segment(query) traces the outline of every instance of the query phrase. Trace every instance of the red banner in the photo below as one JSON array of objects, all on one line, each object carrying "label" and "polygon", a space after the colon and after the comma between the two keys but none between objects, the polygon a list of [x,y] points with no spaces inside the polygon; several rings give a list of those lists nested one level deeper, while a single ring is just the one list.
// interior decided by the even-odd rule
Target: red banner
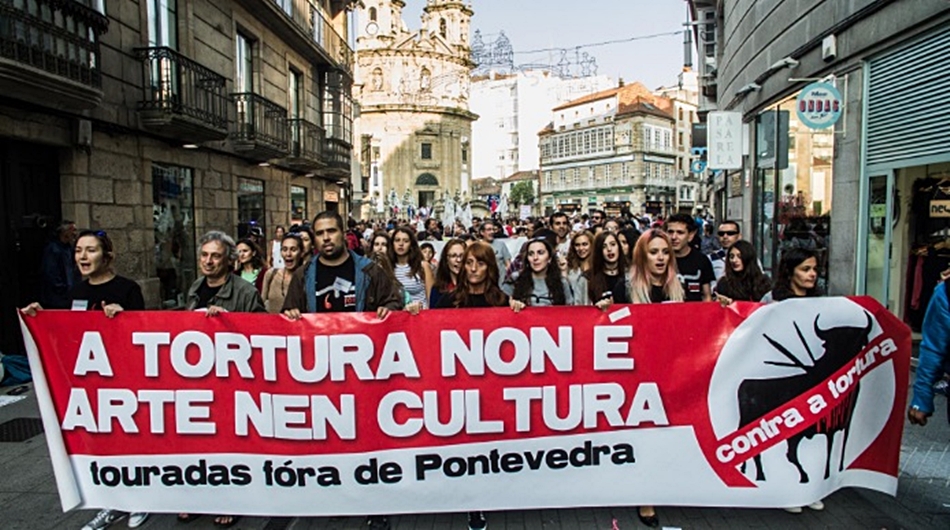
[{"label": "red banner", "polygon": [[808,504],[843,486],[862,486],[895,493],[911,343],[909,330],[871,298],[797,299],[770,305],[673,304],[613,307],[607,314],[590,307],[453,310],[392,314],[381,322],[370,314],[309,315],[295,323],[276,315],[126,312],[111,320],[100,314],[46,311],[23,321],[63,507],[107,507],[143,511],[308,515],[424,512],[605,505],[791,506]]}]

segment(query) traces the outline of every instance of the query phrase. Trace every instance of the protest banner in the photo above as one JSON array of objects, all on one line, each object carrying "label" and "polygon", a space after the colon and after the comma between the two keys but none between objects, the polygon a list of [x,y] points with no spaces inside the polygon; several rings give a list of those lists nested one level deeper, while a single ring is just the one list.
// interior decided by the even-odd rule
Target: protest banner
[{"label": "protest banner", "polygon": [[591,307],[529,308],[516,315],[506,308],[425,311],[416,317],[399,311],[380,321],[372,314],[307,315],[297,323],[276,315],[126,312],[111,320],[92,312],[45,311],[21,319],[63,509],[105,507],[134,511],[314,516],[624,505],[800,507],[843,487],[858,486],[895,494],[911,345],[909,330],[871,297],[793,299],[772,305],[741,303],[724,308],[716,304],[617,305],[605,313]]}]

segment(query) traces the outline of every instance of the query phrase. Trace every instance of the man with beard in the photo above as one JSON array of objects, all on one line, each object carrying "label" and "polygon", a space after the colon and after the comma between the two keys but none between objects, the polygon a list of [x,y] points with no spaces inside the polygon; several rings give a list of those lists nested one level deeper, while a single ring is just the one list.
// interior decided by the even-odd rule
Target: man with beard
[{"label": "man with beard", "polygon": [[[403,309],[403,302],[400,286],[391,281],[375,261],[346,249],[343,219],[336,212],[324,211],[314,218],[312,227],[315,238],[314,244],[319,253],[307,266],[295,272],[288,289],[282,312],[290,320],[299,320],[303,313],[375,312],[381,320],[392,310]],[[372,530],[388,530],[390,526],[387,516],[368,517],[367,527]]]},{"label": "man with beard", "polygon": [[376,312],[379,318],[383,318],[392,310],[398,310],[403,308],[399,286],[388,280],[381,268],[368,258],[360,256],[346,248],[342,218],[337,213],[326,211],[315,216],[312,227],[316,239],[314,243],[318,254],[307,267],[296,271],[289,287],[282,312],[290,319],[297,320],[305,313],[354,312]]}]

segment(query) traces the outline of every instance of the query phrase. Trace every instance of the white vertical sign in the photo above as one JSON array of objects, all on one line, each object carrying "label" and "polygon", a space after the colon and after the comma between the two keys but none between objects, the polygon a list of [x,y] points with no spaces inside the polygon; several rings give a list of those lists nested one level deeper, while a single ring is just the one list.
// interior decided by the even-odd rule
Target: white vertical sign
[{"label": "white vertical sign", "polygon": [[707,123],[708,130],[707,159],[708,163],[707,167],[714,170],[729,169],[742,169],[742,114],[738,112],[715,111],[708,114]]}]

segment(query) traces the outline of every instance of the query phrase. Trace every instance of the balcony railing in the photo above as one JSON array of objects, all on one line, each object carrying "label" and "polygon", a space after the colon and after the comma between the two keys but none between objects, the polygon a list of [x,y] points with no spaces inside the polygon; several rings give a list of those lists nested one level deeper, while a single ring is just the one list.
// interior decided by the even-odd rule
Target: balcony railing
[{"label": "balcony railing", "polygon": [[73,0],[1,0],[0,5],[0,57],[14,61],[97,89],[101,88],[100,36],[108,30],[108,19],[100,13]]},{"label": "balcony railing", "polygon": [[275,156],[288,153],[288,146],[289,129],[287,125],[287,111],[281,106],[254,93],[236,93],[231,95],[235,105],[235,126],[231,136],[238,150],[247,151],[260,150],[269,152]]},{"label": "balcony railing", "polygon": [[325,17],[322,11],[313,0],[273,0],[294,24],[312,38],[313,42],[323,49],[330,58],[348,71],[352,71],[353,61],[353,51]]},{"label": "balcony railing", "polygon": [[322,128],[304,119],[295,118],[288,120],[290,132],[290,152],[288,158],[291,166],[299,167],[303,169],[310,169],[319,167],[323,165],[322,157],[324,148],[325,135]]},{"label": "balcony railing", "polygon": [[346,173],[350,171],[352,147],[344,142],[334,138],[328,137],[325,140],[324,160],[330,169],[334,169]]},{"label": "balcony railing", "polygon": [[229,103],[226,93],[226,80],[223,76],[167,47],[138,48],[136,52],[143,63],[143,100],[138,103],[138,109],[143,115],[143,119],[166,120],[168,116],[184,116],[217,131],[227,131]]}]

